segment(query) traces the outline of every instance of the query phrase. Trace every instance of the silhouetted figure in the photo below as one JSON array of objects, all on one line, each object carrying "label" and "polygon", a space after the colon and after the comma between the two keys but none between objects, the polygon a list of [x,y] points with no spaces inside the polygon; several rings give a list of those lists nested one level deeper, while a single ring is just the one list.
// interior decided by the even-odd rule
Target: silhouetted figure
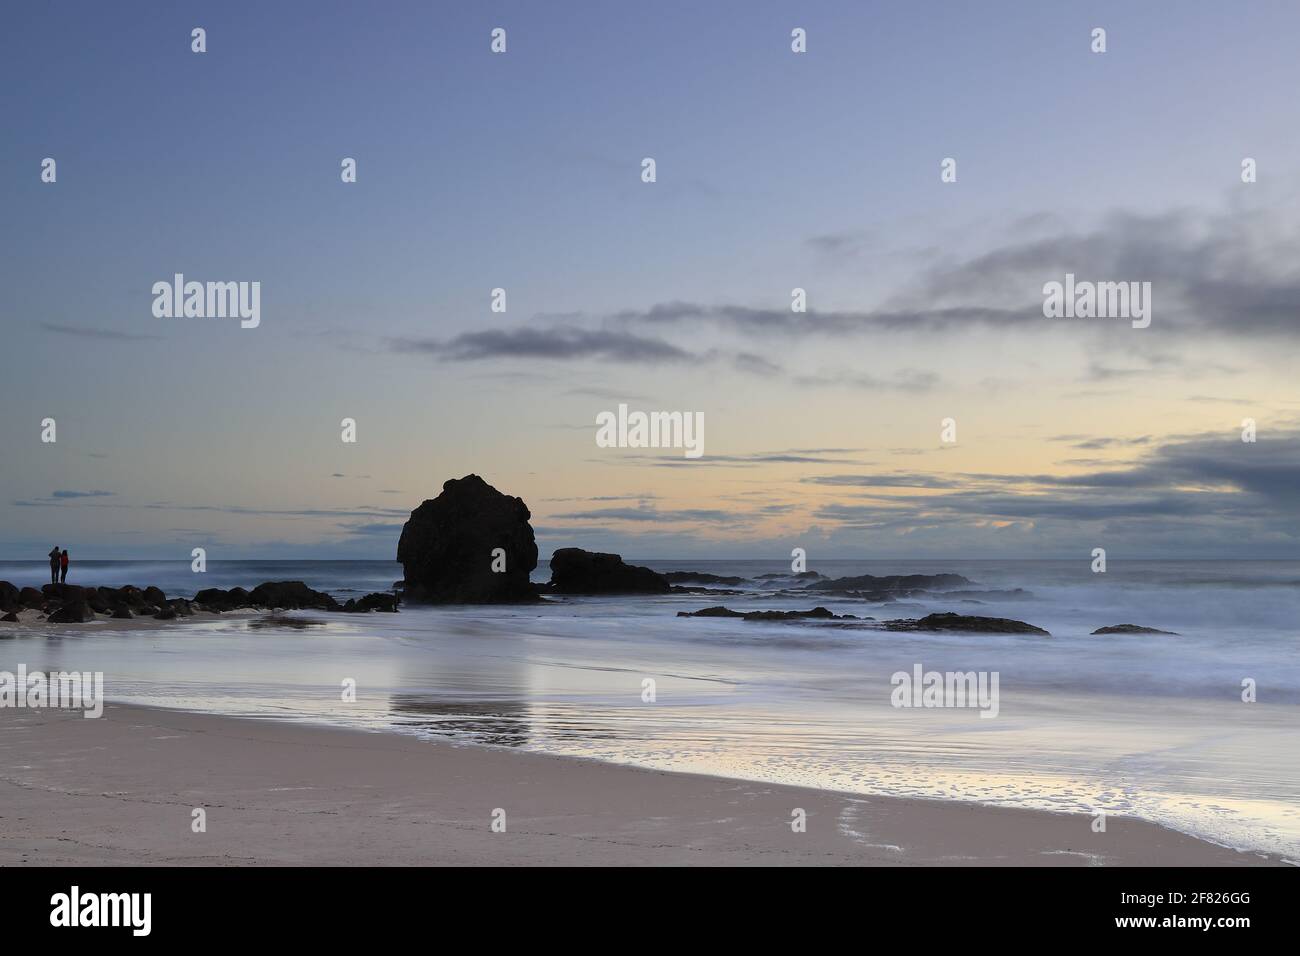
[{"label": "silhouetted figure", "polygon": [[59,547],[55,546],[49,554],[51,577],[51,583],[58,583],[61,563],[61,556]]},{"label": "silhouetted figure", "polygon": [[60,571],[61,573],[59,583],[65,583],[68,570],[69,560],[69,556],[68,552],[65,548],[61,553],[60,558]]}]

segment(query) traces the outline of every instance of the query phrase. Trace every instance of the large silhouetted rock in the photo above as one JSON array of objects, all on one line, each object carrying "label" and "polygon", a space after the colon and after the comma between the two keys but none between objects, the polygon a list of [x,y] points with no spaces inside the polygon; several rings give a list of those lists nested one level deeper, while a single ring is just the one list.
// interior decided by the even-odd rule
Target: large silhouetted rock
[{"label": "large silhouetted rock", "polygon": [[9,582],[5,581],[0,581],[0,611],[8,611],[16,608],[20,606],[20,599],[19,601],[20,590]]},{"label": "large silhouetted rock", "polygon": [[505,603],[537,600],[537,596],[528,578],[536,566],[538,553],[528,507],[520,498],[502,494],[477,475],[446,481],[438,498],[424,501],[405,524],[398,545],[397,559],[405,569],[405,600],[440,603]]},{"label": "large silhouetted rock", "polygon": [[550,588],[557,593],[580,595],[588,594],[668,593],[671,589],[669,581],[662,575],[646,567],[625,564],[618,554],[588,552],[578,548],[563,548],[555,551],[550,561],[551,575]]}]

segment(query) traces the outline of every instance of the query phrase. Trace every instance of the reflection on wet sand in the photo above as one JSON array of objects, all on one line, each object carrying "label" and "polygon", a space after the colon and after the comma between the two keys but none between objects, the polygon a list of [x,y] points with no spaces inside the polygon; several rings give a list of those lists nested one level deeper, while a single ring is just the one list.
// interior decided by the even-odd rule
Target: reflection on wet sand
[{"label": "reflection on wet sand", "polygon": [[307,618],[273,615],[264,615],[264,616],[248,620],[245,625],[249,629],[257,630],[266,629],[281,629],[302,630],[312,627],[324,626],[328,623],[324,620]]},{"label": "reflection on wet sand", "polygon": [[468,701],[410,694],[395,694],[390,697],[390,711],[396,722],[404,726],[422,729],[440,736],[452,737],[476,743],[520,748],[528,743],[531,730],[531,709],[527,702],[519,700]]}]

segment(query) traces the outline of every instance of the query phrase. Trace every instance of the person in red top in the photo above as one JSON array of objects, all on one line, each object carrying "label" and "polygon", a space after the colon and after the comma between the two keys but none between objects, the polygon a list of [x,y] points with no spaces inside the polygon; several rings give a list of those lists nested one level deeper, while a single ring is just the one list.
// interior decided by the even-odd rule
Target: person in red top
[{"label": "person in red top", "polygon": [[60,579],[60,583],[65,583],[68,570],[69,560],[69,553],[65,548],[60,555],[60,568],[61,574]]}]

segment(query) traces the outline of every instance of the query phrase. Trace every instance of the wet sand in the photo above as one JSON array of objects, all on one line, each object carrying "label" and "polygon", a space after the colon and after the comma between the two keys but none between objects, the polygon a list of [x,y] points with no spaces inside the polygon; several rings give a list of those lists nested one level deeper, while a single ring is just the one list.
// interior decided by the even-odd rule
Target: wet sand
[{"label": "wet sand", "polygon": [[[109,704],[102,719],[86,719],[70,711],[0,709],[0,865],[1042,865],[1255,865],[1278,862],[1268,857],[1225,849],[1144,821],[1111,816],[1103,833],[1092,832],[1092,817],[952,802],[870,797],[704,776],[668,773],[502,749],[426,741],[408,736]],[[206,832],[192,832],[195,808],[206,812]],[[807,832],[793,832],[794,810],[806,812]]]}]

